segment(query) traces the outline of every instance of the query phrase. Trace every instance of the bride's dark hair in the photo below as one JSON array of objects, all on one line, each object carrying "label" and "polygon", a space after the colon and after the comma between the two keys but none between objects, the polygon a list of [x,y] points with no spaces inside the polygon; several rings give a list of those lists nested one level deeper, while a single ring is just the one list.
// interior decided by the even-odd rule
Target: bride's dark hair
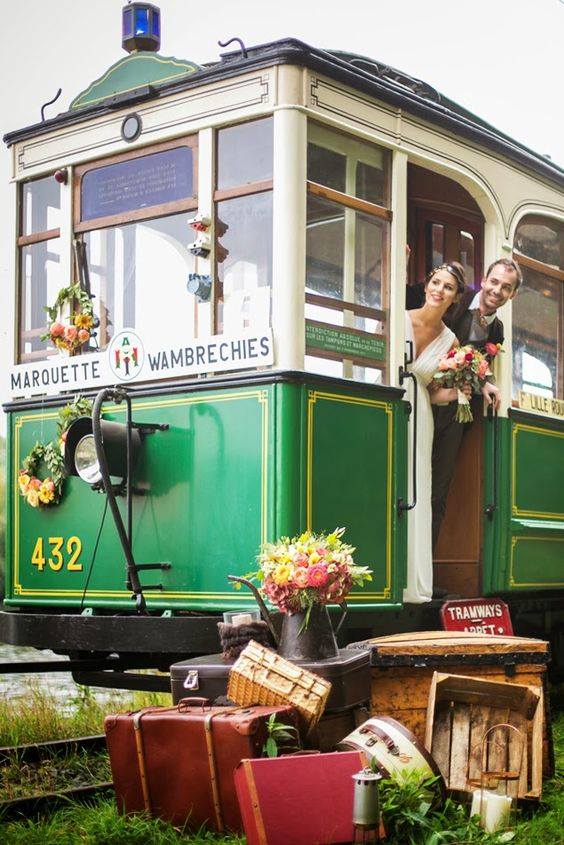
[{"label": "bride's dark hair", "polygon": [[463,294],[466,288],[465,271],[463,266],[458,262],[454,261],[444,263],[432,269],[430,273],[426,277],[426,286],[437,271],[442,270],[447,270],[455,279],[457,286],[457,292],[459,295]]}]

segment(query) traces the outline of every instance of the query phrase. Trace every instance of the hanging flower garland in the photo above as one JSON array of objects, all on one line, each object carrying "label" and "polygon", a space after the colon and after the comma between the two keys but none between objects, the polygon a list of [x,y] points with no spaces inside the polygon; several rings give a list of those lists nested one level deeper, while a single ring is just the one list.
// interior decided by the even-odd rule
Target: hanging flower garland
[{"label": "hanging flower garland", "polygon": [[[31,507],[45,507],[59,504],[62,497],[64,480],[66,476],[64,461],[64,445],[68,428],[79,417],[92,415],[92,402],[79,395],[73,402],[66,405],[59,410],[59,419],[57,424],[58,434],[57,440],[44,444],[37,442],[23,461],[23,468],[19,471],[18,481],[20,493]],[[41,463],[45,465],[50,474],[41,479],[38,474]]]},{"label": "hanging flower garland", "polygon": [[[53,305],[45,308],[50,320],[45,333],[41,336],[41,340],[49,340],[58,348],[72,354],[90,339],[95,323],[91,296],[77,284],[72,284],[60,290]],[[70,313],[65,321],[61,316],[62,307],[68,305]],[[75,304],[79,306],[75,311]]]},{"label": "hanging flower garland", "polygon": [[[45,444],[37,442],[24,460],[23,467],[20,471],[18,480],[21,493],[31,507],[57,505],[61,499],[65,472],[63,459],[60,449],[52,442]],[[40,478],[38,474],[39,467],[43,462],[51,473],[44,478]]]}]

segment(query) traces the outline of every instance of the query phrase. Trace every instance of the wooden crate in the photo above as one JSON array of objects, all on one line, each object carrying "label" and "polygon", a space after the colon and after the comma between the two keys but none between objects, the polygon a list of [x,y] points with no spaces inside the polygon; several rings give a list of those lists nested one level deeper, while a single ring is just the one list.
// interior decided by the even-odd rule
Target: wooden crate
[{"label": "wooden crate", "polygon": [[494,731],[485,764],[488,771],[521,770],[520,779],[507,782],[507,795],[521,798],[540,798],[542,786],[542,731],[543,693],[525,685],[517,684],[510,685],[477,678],[435,672],[430,689],[426,725],[425,746],[435,759],[449,789],[466,792],[474,791],[482,776],[482,741],[487,730],[495,725],[505,723],[517,728],[524,738],[523,745],[515,731]]},{"label": "wooden crate", "polygon": [[[399,634],[352,643],[348,648],[361,648],[370,651],[372,679],[370,709],[371,715],[388,715],[400,721],[423,743],[425,738],[428,697],[434,672],[438,670],[452,674],[469,675],[503,683],[528,685],[540,693],[543,689],[546,669],[549,658],[549,646],[545,641],[522,637],[494,636],[462,632],[431,631]],[[543,755],[545,775],[551,774],[551,746],[549,732],[545,725],[543,729],[545,741]]]}]

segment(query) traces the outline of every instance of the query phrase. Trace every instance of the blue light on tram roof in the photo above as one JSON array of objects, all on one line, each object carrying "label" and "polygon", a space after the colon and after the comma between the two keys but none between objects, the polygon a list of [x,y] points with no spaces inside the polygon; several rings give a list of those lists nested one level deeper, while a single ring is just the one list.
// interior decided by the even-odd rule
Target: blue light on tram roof
[{"label": "blue light on tram roof", "polygon": [[135,8],[135,35],[146,35],[150,32],[149,17],[149,8]]}]

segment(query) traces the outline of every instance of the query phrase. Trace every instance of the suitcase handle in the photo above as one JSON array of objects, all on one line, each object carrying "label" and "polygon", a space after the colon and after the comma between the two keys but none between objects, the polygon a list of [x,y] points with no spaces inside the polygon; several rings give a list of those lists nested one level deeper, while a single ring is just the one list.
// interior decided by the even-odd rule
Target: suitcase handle
[{"label": "suitcase handle", "polygon": [[[398,757],[400,753],[400,749],[391,737],[379,728],[374,726],[366,724],[358,730],[360,734],[372,733],[377,737],[383,741],[390,754]],[[374,744],[377,740],[368,740],[366,744],[369,746]]]},{"label": "suitcase handle", "polygon": [[191,706],[196,706],[200,705],[203,711],[206,707],[210,707],[210,700],[205,697],[188,697],[180,700],[177,706],[178,711],[182,712]]}]

